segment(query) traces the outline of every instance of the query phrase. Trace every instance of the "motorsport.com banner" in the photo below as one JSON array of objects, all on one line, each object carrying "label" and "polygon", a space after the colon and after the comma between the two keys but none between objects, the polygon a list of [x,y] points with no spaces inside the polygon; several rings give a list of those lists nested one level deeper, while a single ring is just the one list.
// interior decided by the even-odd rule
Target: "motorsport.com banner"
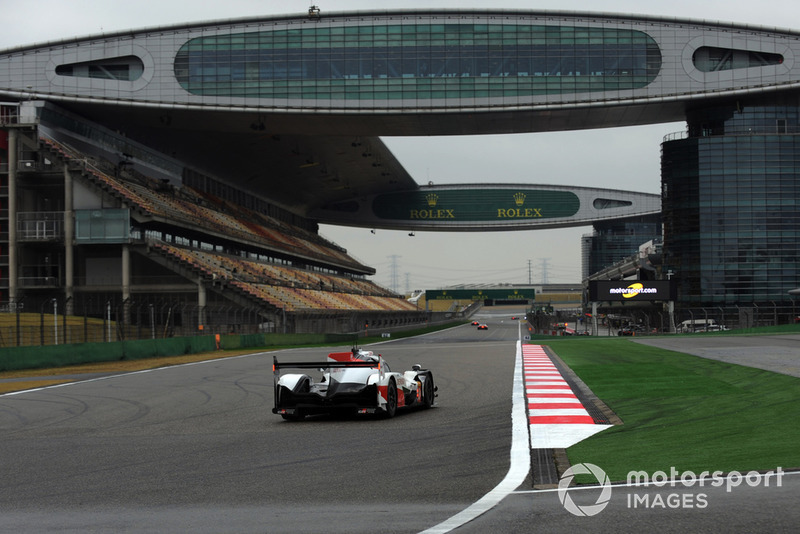
[{"label": "motorsport.com banner", "polygon": [[662,301],[675,300],[677,296],[676,284],[672,281],[601,280],[589,281],[589,301]]}]

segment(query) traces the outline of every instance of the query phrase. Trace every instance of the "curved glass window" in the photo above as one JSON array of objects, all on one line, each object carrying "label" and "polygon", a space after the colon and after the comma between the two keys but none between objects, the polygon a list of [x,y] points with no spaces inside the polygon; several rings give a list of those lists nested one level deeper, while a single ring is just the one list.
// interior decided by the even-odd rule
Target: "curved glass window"
[{"label": "curved glass window", "polygon": [[656,42],[645,33],[624,29],[534,25],[446,24],[389,24],[369,26],[322,27],[242,33],[195,38],[184,44],[176,55],[174,68],[178,83],[191,94],[238,97],[382,100],[406,99],[476,98],[578,93],[643,88],[654,80],[661,68],[661,54]]},{"label": "curved glass window", "polygon": [[614,199],[596,198],[593,202],[593,207],[598,210],[631,206],[633,202]]},{"label": "curved glass window", "polygon": [[742,50],[730,49],[711,47],[701,47],[696,50],[693,56],[693,63],[701,72],[712,72],[782,64],[784,59],[782,55],[771,53]]},{"label": "curved glass window", "polygon": [[74,63],[56,66],[56,75],[63,76],[128,81],[133,81],[141,77],[144,69],[143,61],[138,56],[122,56],[124,57],[108,58],[94,61]]}]

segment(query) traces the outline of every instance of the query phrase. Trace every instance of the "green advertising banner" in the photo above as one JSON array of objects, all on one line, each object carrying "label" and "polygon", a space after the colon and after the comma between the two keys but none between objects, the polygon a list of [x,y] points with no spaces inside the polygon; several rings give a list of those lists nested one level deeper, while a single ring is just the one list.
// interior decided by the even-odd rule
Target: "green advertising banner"
[{"label": "green advertising banner", "polygon": [[535,290],[531,288],[509,288],[505,289],[461,289],[439,290],[426,290],[425,294],[426,300],[470,300],[474,301],[483,300],[535,300]]},{"label": "green advertising banner", "polygon": [[438,189],[426,188],[416,191],[410,191],[378,195],[373,202],[372,209],[375,216],[382,219],[410,221],[433,220],[448,221],[506,221],[514,219],[543,219],[571,217],[577,213],[580,207],[580,201],[577,195],[569,191],[530,189],[523,188],[511,189],[480,188],[476,189]]}]

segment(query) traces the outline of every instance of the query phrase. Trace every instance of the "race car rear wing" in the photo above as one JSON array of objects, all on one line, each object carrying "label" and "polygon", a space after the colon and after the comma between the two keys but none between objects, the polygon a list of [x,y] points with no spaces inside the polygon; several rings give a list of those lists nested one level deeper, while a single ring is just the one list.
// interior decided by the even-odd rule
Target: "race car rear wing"
[{"label": "race car rear wing", "polygon": [[340,361],[333,361],[329,360],[322,362],[278,362],[277,357],[273,355],[273,373],[276,384],[280,375],[279,369],[318,369],[341,368],[375,368],[381,371],[383,360],[379,356],[377,360],[371,361],[358,360]]},{"label": "race car rear wing", "polygon": [[377,368],[381,367],[381,361],[340,361],[308,362],[278,362],[276,356],[273,356],[273,370],[289,368],[299,369],[304,368],[341,368],[354,367]]}]

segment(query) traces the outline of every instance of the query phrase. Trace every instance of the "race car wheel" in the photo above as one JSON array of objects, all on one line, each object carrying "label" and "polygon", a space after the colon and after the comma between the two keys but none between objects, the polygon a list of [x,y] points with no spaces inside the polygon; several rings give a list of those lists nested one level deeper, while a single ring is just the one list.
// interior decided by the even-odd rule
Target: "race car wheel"
[{"label": "race car wheel", "polygon": [[390,379],[387,390],[387,400],[384,414],[386,418],[393,418],[396,412],[398,400],[396,383],[395,383],[394,379]]},{"label": "race car wheel", "polygon": [[432,374],[428,374],[425,379],[423,386],[424,390],[423,397],[424,404],[423,404],[426,409],[432,407],[434,403],[435,391],[433,379]]}]

